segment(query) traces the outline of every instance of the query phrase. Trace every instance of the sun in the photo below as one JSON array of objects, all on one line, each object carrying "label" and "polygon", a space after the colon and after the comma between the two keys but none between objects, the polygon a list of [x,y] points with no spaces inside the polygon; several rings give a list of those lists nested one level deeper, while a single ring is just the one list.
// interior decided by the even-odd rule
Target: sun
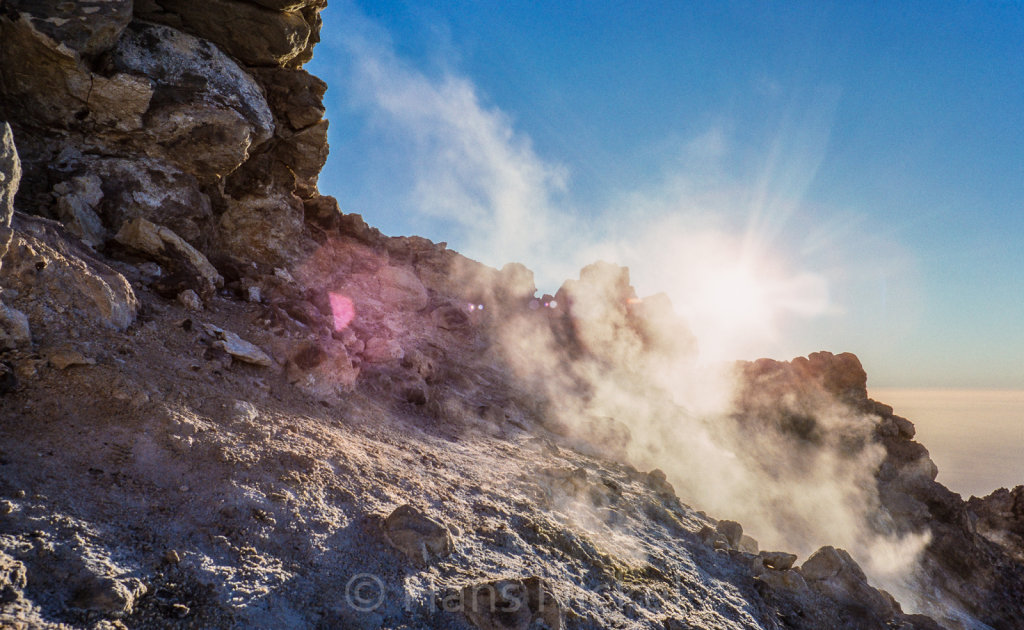
[{"label": "sun", "polygon": [[727,329],[743,329],[756,328],[759,324],[768,322],[774,316],[767,301],[767,285],[771,282],[769,278],[756,276],[755,271],[742,264],[737,264],[732,266],[709,272],[697,288],[695,298],[698,308],[711,318]]},{"label": "sun", "polygon": [[672,297],[678,311],[686,318],[699,341],[700,354],[703,359],[713,362],[769,356],[779,341],[782,327],[793,318],[803,318],[824,312],[828,304],[827,284],[821,275],[789,269],[782,261],[762,253],[756,255],[738,248],[721,247],[713,251],[705,250],[698,260],[690,258],[685,267],[686,273],[676,277],[677,282]]}]

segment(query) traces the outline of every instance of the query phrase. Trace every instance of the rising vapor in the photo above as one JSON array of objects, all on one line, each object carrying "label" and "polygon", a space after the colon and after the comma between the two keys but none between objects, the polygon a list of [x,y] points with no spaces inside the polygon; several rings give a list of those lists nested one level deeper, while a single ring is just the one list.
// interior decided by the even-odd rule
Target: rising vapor
[{"label": "rising vapor", "polygon": [[[812,98],[810,107],[782,123],[754,182],[744,186],[714,166],[730,149],[727,133],[716,127],[681,150],[685,158],[654,189],[625,191],[589,219],[566,201],[571,186],[570,169],[540,157],[509,116],[485,102],[471,80],[447,69],[431,77],[402,60],[383,38],[353,32],[345,41],[353,69],[349,87],[353,105],[365,114],[374,132],[397,147],[392,165],[410,178],[404,197],[410,211],[453,227],[451,241],[462,253],[499,268],[509,261],[524,261],[547,291],[597,259],[629,266],[631,274],[614,265],[590,265],[580,279],[565,284],[558,297],[559,309],[574,308],[575,327],[561,336],[540,319],[509,314],[501,326],[504,356],[523,381],[543,391],[554,419],[568,435],[628,434],[628,448],[615,451],[640,466],[664,469],[686,502],[724,517],[740,519],[768,545],[807,553],[824,543],[846,547],[859,558],[873,579],[896,591],[928,538],[881,534],[867,522],[880,506],[872,478],[882,454],[868,447],[853,457],[840,457],[841,445],[828,444],[796,461],[782,437],[765,428],[757,435],[730,416],[735,392],[731,374],[724,362],[777,348],[785,324],[816,318],[835,309],[827,268],[794,268],[801,255],[834,254],[835,247],[808,229],[802,239],[792,236],[803,197],[821,161],[838,92],[826,89]],[[678,311],[684,318],[648,338],[636,334],[628,304]],[[815,411],[838,436],[869,432],[873,421],[825,404]],[[583,357],[564,354],[566,337],[587,349]],[[634,293],[632,281],[646,294],[664,291],[668,297],[644,299]],[[464,278],[485,294],[492,279]],[[590,294],[604,296],[593,310],[585,302]],[[785,251],[790,242],[801,242],[797,252]],[[377,28],[362,17],[361,31]]]}]

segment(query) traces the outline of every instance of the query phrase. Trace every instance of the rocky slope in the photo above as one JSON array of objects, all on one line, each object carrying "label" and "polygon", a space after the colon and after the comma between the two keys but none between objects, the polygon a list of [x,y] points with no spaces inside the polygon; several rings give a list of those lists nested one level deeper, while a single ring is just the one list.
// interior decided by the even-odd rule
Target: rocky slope
[{"label": "rocky slope", "polygon": [[0,170],[0,627],[521,628],[1018,628],[1024,615],[1021,488],[966,502],[934,481],[935,468],[909,422],[866,395],[866,375],[854,355],[818,353],[788,362],[758,361],[712,379],[729,387],[721,405],[697,409],[678,390],[709,376],[694,362],[695,342],[664,297],[637,298],[624,268],[593,264],[553,296],[536,297],[531,273],[519,264],[492,270],[422,238],[387,238],[316,191],[316,179],[327,153],[322,83],[301,69],[318,38],[320,0],[155,0],[0,0]]}]

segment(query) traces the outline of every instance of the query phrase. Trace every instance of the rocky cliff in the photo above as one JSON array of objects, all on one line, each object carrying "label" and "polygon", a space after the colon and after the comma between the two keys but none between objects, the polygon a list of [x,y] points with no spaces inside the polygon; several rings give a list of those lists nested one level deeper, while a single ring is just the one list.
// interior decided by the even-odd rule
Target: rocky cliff
[{"label": "rocky cliff", "polygon": [[866,396],[866,376],[855,355],[818,353],[788,362],[745,362],[717,380],[730,385],[722,406],[698,412],[677,395],[679,386],[706,378],[693,359],[697,343],[663,296],[638,298],[624,269],[603,262],[589,266],[552,296],[537,297],[531,273],[519,264],[493,270],[425,239],[386,237],[317,192],[317,176],[327,155],[322,83],[301,69],[318,39],[320,0],[0,0],[0,237],[0,626],[20,628],[311,627],[336,628],[1018,628],[1024,615],[1021,488],[966,502],[934,481],[936,470],[911,423]]}]

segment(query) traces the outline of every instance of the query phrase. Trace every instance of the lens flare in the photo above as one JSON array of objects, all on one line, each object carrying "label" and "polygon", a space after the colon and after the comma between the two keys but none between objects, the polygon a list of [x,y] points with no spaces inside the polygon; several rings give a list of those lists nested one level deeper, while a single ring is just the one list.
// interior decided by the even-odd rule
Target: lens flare
[{"label": "lens flare", "polygon": [[333,322],[335,330],[340,331],[346,328],[351,323],[355,316],[355,308],[351,299],[344,295],[332,292],[329,292],[329,300],[333,316]]}]

